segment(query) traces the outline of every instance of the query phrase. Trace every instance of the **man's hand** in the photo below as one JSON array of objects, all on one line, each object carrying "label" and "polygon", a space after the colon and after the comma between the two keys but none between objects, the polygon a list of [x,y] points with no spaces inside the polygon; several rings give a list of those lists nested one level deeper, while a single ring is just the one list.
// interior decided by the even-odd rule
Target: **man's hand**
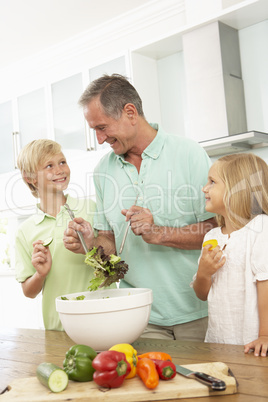
[{"label": "man's hand", "polygon": [[122,210],[121,213],[126,216],[126,221],[130,221],[131,229],[135,235],[142,236],[144,241],[149,243],[157,227],[154,223],[153,215],[149,209],[137,206],[132,206],[131,208]]},{"label": "man's hand", "polygon": [[75,253],[80,254],[85,254],[85,252],[77,234],[77,231],[80,231],[83,235],[85,241],[88,248],[89,249],[93,247],[94,231],[90,223],[84,220],[83,218],[78,217],[71,221],[70,221],[67,228],[64,233],[63,242],[66,249]]}]

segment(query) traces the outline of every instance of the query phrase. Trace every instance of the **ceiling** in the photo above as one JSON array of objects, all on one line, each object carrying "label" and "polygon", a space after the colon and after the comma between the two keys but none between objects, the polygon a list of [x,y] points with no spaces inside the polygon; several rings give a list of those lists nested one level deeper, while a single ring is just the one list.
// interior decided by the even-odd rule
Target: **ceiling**
[{"label": "ceiling", "polygon": [[[108,21],[126,14],[137,8],[141,8],[149,4],[153,7],[154,0],[0,0],[0,69],[8,66],[8,65],[46,49],[54,45],[58,44]],[[221,21],[237,29],[241,29],[268,18],[268,8],[267,4],[268,0],[252,0],[247,7],[242,8],[222,16]],[[181,40],[174,36],[174,42],[177,48]],[[152,49],[153,53],[157,52],[157,50]],[[149,49],[145,49],[147,55]],[[233,2],[234,0],[227,0]]]},{"label": "ceiling", "polygon": [[145,4],[152,0],[48,0],[0,0],[0,69],[18,60],[32,55],[90,29],[97,25],[104,23],[111,19],[115,18]]}]

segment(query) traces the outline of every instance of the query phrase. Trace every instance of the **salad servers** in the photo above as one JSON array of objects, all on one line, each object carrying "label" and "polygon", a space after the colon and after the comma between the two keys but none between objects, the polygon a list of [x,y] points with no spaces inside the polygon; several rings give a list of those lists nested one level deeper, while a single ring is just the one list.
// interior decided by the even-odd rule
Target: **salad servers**
[{"label": "salad servers", "polygon": [[[89,250],[88,249],[84,239],[83,235],[80,231],[76,231],[77,234],[81,243],[86,254],[87,254]],[[64,205],[72,220],[75,218],[73,211],[72,211],[67,203],[64,204]]]},{"label": "salad servers", "polygon": [[[119,251],[118,255],[120,255],[122,252],[126,239],[130,225],[130,219],[127,224],[123,238]],[[134,205],[136,205],[138,198],[139,195],[137,195],[135,200]]]}]

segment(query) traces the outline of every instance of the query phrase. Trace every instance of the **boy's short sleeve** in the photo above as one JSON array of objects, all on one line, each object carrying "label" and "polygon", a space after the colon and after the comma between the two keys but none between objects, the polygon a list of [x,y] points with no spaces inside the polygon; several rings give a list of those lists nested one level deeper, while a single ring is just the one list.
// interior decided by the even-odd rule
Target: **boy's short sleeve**
[{"label": "boy's short sleeve", "polygon": [[22,282],[23,282],[28,278],[32,276],[36,271],[32,265],[31,262],[31,255],[28,249],[27,248],[27,242],[24,234],[22,230],[19,228],[16,235],[15,244],[15,254],[16,256],[15,261],[16,259],[15,268],[15,276],[17,281],[21,283]]}]

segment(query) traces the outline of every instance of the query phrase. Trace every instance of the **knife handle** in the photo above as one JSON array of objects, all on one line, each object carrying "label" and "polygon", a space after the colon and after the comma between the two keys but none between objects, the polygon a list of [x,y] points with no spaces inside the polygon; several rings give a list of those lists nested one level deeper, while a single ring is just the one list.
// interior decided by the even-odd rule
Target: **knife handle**
[{"label": "knife handle", "polygon": [[226,385],[224,381],[221,380],[206,374],[201,372],[194,372],[193,374],[196,379],[206,385],[211,386],[211,387],[213,390],[222,391],[226,389]]}]

